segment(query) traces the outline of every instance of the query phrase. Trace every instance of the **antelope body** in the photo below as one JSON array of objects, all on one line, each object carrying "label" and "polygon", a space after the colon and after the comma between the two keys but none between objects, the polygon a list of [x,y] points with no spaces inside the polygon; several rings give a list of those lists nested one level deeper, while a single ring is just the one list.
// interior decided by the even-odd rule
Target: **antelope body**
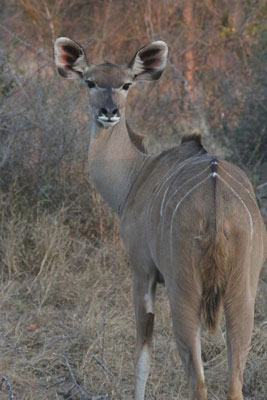
[{"label": "antelope body", "polygon": [[142,143],[142,136],[136,134],[128,126],[125,117],[126,98],[129,87],[139,81],[151,81],[159,78],[167,63],[167,45],[161,41],[153,42],[137,51],[129,65],[123,66],[109,63],[87,66],[84,49],[77,43],[67,38],[57,38],[54,50],[55,60],[59,73],[67,79],[78,79],[88,86],[91,121],[89,155],[90,172],[97,188],[107,202],[117,213],[120,219],[120,230],[133,267],[133,287],[137,334],[135,400],[143,400],[149,371],[151,346],[154,318],[154,302],[157,282],[165,282],[170,305],[176,342],[188,381],[190,399],[207,400],[207,393],[201,359],[200,336],[200,315],[211,332],[217,330],[222,307],[226,317],[229,376],[228,400],[242,400],[242,378],[252,335],[255,297],[260,270],[266,257],[266,231],[256,201],[252,186],[245,174],[237,167],[205,152],[198,137],[189,137],[180,145],[156,156],[147,154]]}]

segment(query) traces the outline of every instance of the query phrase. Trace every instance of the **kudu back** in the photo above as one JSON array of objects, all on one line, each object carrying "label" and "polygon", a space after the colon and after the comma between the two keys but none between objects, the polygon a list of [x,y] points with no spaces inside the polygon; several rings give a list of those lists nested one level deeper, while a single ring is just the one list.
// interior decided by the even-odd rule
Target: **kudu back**
[{"label": "kudu back", "polygon": [[245,174],[237,167],[206,152],[198,136],[185,138],[182,144],[158,155],[147,154],[143,145],[143,137],[132,131],[126,122],[125,109],[128,89],[139,81],[150,81],[158,79],[166,66],[168,49],[164,42],[156,41],[138,50],[127,66],[106,63],[99,65],[87,64],[84,50],[78,43],[63,37],[56,40],[54,49],[55,61],[60,75],[68,79],[77,79],[89,88],[90,124],[89,167],[94,183],[106,201],[117,213],[120,219],[120,229],[133,269],[133,288],[137,335],[135,400],[143,400],[150,363],[151,342],[154,320],[154,306],[156,286],[159,281],[165,283],[171,311],[176,342],[188,381],[190,399],[199,400],[208,399],[202,366],[200,340],[200,323],[202,315],[206,328],[215,333],[220,320],[221,309],[225,310],[229,367],[228,400],[242,400],[242,378],[250,344],[253,326],[254,304],[259,274],[265,259],[267,243],[266,232],[257,204],[252,186]]}]

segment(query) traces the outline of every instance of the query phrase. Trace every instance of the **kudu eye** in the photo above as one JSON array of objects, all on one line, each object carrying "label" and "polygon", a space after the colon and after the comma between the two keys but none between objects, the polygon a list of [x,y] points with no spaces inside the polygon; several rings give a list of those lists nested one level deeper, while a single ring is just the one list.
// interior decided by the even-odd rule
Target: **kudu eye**
[{"label": "kudu eye", "polygon": [[96,86],[94,82],[91,80],[87,80],[86,82],[89,88],[94,88]]},{"label": "kudu eye", "polygon": [[124,84],[122,88],[123,90],[127,91],[132,84],[131,83],[127,83],[125,84]]}]

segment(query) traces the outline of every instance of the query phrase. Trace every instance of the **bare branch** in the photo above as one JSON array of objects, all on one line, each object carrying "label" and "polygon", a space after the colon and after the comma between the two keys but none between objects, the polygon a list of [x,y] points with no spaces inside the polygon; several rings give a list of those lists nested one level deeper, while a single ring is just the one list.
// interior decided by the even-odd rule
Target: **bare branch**
[{"label": "bare branch", "polygon": [[12,38],[17,40],[18,41],[22,44],[34,51],[36,54],[40,54],[45,58],[54,63],[53,59],[46,54],[44,50],[45,49],[39,48],[41,49],[37,49],[34,47],[28,42],[24,40],[19,36],[0,23],[0,28],[1,28],[11,36]]},{"label": "bare branch", "polygon": [[104,302],[103,319],[103,328],[102,345],[102,355],[101,353],[102,362],[104,362],[104,358],[105,344],[106,328],[106,324],[107,326],[106,321],[106,297],[104,298]]},{"label": "bare branch", "polygon": [[81,400],[87,400],[88,398],[88,396],[82,387],[78,384],[74,375],[71,367],[67,358],[63,355],[62,354],[62,358],[63,358],[68,369],[73,383],[74,385],[77,389],[79,391]]},{"label": "bare branch", "polygon": [[96,356],[94,355],[92,356],[94,360],[98,363],[107,374],[113,378],[116,379],[115,375],[109,370],[109,368]]},{"label": "bare branch", "polygon": [[200,126],[201,130],[201,133],[203,137],[209,137],[209,131],[205,118],[203,114],[200,110],[196,102],[192,97],[188,86],[188,82],[187,80],[175,65],[173,62],[169,61],[169,63],[173,70],[176,77],[182,81],[184,86],[184,89],[187,95],[189,102],[193,109],[196,113],[199,119]]},{"label": "bare branch", "polygon": [[4,383],[7,387],[9,398],[9,400],[15,400],[15,397],[12,391],[12,388],[10,383],[8,379],[4,376],[2,376],[2,379],[0,385],[0,390],[1,390]]}]

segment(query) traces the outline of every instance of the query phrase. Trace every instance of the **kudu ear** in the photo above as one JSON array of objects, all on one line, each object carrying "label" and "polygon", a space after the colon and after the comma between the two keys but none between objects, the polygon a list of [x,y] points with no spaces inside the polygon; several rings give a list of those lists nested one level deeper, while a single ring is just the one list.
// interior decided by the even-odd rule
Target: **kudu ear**
[{"label": "kudu ear", "polygon": [[70,79],[81,79],[85,70],[87,66],[85,52],[83,48],[76,42],[68,38],[64,37],[59,37],[54,44],[54,58],[59,74],[65,78]]},{"label": "kudu ear", "polygon": [[162,41],[155,41],[140,49],[137,52],[131,61],[129,66],[134,76],[134,80],[146,81],[150,81],[159,79],[162,73],[166,66],[167,60],[168,51],[168,47],[166,43]]}]

